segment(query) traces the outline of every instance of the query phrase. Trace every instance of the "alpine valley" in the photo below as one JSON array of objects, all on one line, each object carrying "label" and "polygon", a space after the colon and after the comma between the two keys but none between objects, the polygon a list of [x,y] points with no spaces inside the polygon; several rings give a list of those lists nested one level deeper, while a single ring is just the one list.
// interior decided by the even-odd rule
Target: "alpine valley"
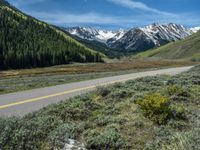
[{"label": "alpine valley", "polygon": [[111,58],[122,57],[142,52],[161,47],[169,43],[185,39],[193,34],[197,34],[200,29],[200,27],[195,27],[190,29],[174,23],[168,23],[164,24],[156,23],[143,27],[135,27],[131,29],[120,29],[116,31],[111,31],[103,29],[99,29],[92,27],[70,27],[64,28],[48,24],[24,13],[4,0],[0,0],[0,42],[0,69],[12,69],[29,68],[42,67],[66,64],[73,62],[85,63],[86,62],[103,62],[107,57]]}]

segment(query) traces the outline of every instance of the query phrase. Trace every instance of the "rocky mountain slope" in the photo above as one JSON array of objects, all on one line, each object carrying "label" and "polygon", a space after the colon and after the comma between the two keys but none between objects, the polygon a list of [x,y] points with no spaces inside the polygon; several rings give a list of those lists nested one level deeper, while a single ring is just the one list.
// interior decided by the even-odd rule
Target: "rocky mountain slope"
[{"label": "rocky mountain slope", "polygon": [[180,40],[185,38],[190,35],[194,33],[199,29],[197,28],[187,29],[186,27],[172,23],[166,24],[162,24],[154,23],[154,24],[141,28],[134,28],[127,31],[128,30],[120,29],[121,30],[115,32],[111,31],[101,30],[89,27],[77,27],[69,28],[65,29],[71,34],[77,36],[82,39],[91,41],[95,41],[100,42],[105,44],[110,48],[120,52],[127,53],[132,53],[140,51],[144,51],[150,49],[161,46],[170,42]]},{"label": "rocky mountain slope", "polygon": [[170,42],[179,40],[183,39],[192,34],[191,30],[188,29],[181,25],[173,24],[174,23],[164,24],[158,24],[154,23],[154,24],[147,26],[143,28],[134,28],[129,31],[120,39],[111,45],[112,48],[117,48],[124,51],[131,52],[143,51],[157,47],[161,46]]},{"label": "rocky mountain slope", "polygon": [[98,41],[103,43],[107,43],[107,42],[109,39],[113,39],[113,42],[115,39],[115,41],[119,39],[123,36],[124,30],[120,30],[116,32],[112,31],[103,30],[97,29],[90,27],[73,27],[71,28],[66,28],[66,31],[73,35],[75,35],[83,39],[93,41]]}]

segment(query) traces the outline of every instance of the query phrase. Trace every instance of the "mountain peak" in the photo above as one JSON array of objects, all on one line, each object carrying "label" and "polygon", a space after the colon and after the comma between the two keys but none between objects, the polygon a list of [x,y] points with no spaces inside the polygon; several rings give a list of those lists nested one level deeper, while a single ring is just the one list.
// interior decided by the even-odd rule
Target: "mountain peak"
[{"label": "mountain peak", "polygon": [[153,23],[153,24],[140,28],[137,27],[130,30],[120,39],[110,46],[116,49],[124,49],[130,52],[130,51],[134,52],[135,51],[142,51],[153,48],[161,46],[170,42],[175,41],[186,38],[188,36],[192,34],[190,30],[181,25],[180,25],[173,23],[163,24],[157,23]]},{"label": "mountain peak", "polygon": [[[108,30],[97,29],[92,27],[70,27],[72,28],[67,28],[66,31],[73,35],[75,35],[83,39],[93,41],[98,41],[104,43],[106,43],[108,39],[110,39],[116,36],[119,32],[120,31],[116,32]],[[119,33],[122,33],[122,29],[121,32]]]},{"label": "mountain peak", "polygon": [[[193,33],[190,29],[188,29],[182,25],[177,24],[173,23],[153,23],[144,27],[136,27],[129,30],[121,29],[115,32],[111,31],[96,29],[92,27],[82,27],[76,28],[78,27],[71,28],[67,30],[70,33],[79,37],[83,39],[92,41],[96,41],[107,44],[110,48],[125,50],[130,51],[142,51],[153,48],[161,46],[170,42],[180,40],[185,38]],[[197,29],[199,28],[194,28]]]}]

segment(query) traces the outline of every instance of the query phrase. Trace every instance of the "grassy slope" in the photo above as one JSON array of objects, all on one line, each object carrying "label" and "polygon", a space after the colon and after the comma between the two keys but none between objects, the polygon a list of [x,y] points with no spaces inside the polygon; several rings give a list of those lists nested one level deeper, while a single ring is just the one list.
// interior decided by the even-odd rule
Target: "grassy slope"
[{"label": "grassy slope", "polygon": [[200,132],[199,126],[200,120],[200,111],[199,107],[200,101],[200,66],[198,66],[188,72],[172,77],[166,76],[148,77],[113,85],[108,87],[100,87],[94,92],[71,99],[55,105],[52,105],[37,112],[29,115],[21,119],[14,118],[8,119],[0,119],[0,149],[39,149],[62,148],[69,138],[75,139],[85,144],[88,149],[163,149],[186,150],[191,149],[198,150],[200,146],[198,141]]},{"label": "grassy slope", "polygon": [[156,57],[170,59],[199,59],[200,57],[200,32],[199,32],[195,34],[194,34],[183,40],[175,42],[173,42],[159,48],[151,50],[141,53],[135,56],[138,57]]}]

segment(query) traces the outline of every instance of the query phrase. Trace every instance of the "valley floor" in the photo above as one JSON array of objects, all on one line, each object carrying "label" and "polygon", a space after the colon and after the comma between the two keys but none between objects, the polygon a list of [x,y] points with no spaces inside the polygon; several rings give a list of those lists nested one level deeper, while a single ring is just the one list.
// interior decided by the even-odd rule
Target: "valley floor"
[{"label": "valley floor", "polygon": [[87,80],[99,78],[125,74],[149,70],[153,70],[161,68],[165,68],[185,66],[194,65],[194,63],[186,61],[156,60],[145,60],[141,59],[133,60],[127,60],[118,60],[106,63],[77,64],[64,65],[52,67],[31,69],[17,70],[0,71],[0,94],[2,94],[20,91],[50,86],[63,84],[67,83]]},{"label": "valley floor", "polygon": [[189,71],[172,77],[166,75],[151,77],[147,77],[116,84],[104,87],[98,87],[95,92],[88,93],[54,105],[49,106],[37,112],[28,115],[20,119],[14,118],[0,119],[0,149],[61,149],[73,139],[83,143],[85,148],[90,149],[138,149],[179,150],[199,150],[200,145],[199,141],[200,129],[200,66],[196,66]]}]

